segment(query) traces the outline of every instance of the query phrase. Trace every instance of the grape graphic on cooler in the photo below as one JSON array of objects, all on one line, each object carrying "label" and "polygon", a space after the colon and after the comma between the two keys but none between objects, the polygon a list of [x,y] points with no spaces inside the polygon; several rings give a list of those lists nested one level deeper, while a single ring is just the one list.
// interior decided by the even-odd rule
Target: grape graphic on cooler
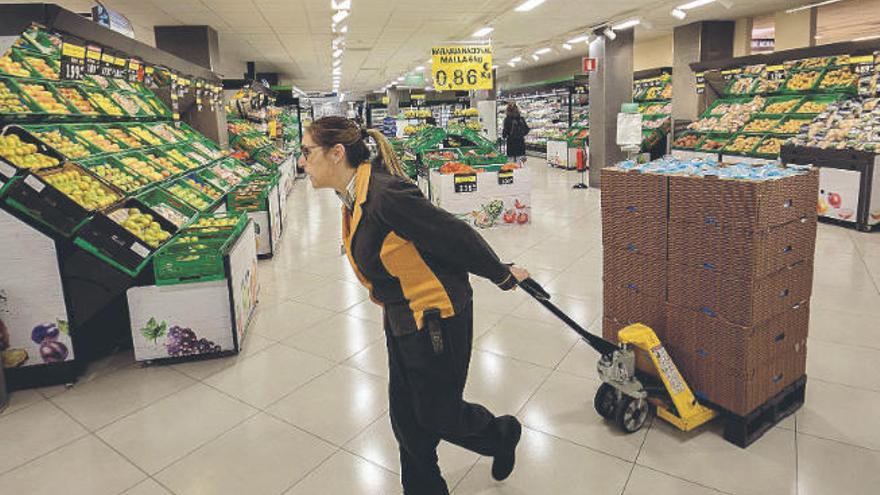
[{"label": "grape graphic on cooler", "polygon": [[204,338],[198,339],[195,333],[190,328],[182,328],[178,326],[173,326],[168,331],[168,335],[165,346],[169,356],[176,357],[215,352],[219,352],[221,350],[220,346]]}]

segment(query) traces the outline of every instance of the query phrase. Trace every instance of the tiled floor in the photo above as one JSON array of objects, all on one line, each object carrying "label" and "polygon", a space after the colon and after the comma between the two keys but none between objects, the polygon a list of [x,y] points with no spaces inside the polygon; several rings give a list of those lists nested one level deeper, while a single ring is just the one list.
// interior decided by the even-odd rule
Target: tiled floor
[{"label": "tiled floor", "polygon": [[[380,311],[370,303],[339,251],[339,207],[335,196],[300,183],[293,194],[281,251],[273,260],[261,262],[262,302],[240,357],[176,365],[144,367],[133,363],[130,351],[96,363],[76,386],[13,393],[10,407],[0,415],[0,491],[4,494],[210,494],[399,494],[397,450],[387,417],[386,362]],[[522,292],[502,293],[483,280],[475,280],[475,347],[467,395],[498,413],[516,413],[525,425],[516,472],[504,483],[494,483],[489,475],[490,460],[443,443],[439,452],[443,471],[454,494],[604,494],[699,495],[717,493],[786,495],[876,494],[880,481],[880,236],[821,224],[819,228],[808,369],[810,377],[806,406],[745,451],[723,441],[719,423],[686,435],[657,420],[640,433],[626,436],[598,418],[591,404],[596,386],[595,353]],[[571,191],[576,175],[546,168],[532,160],[535,181],[533,225],[484,232],[503,258],[525,265],[575,320],[598,330],[601,307],[601,247],[598,191]]]}]

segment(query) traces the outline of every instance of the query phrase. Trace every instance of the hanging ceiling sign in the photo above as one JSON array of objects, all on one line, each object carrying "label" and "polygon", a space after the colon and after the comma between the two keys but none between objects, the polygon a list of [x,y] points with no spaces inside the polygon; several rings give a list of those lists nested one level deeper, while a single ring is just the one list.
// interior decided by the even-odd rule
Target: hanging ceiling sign
[{"label": "hanging ceiling sign", "polygon": [[490,90],[494,87],[492,61],[492,46],[488,44],[479,45],[465,44],[432,47],[432,68],[434,87],[436,91],[451,90]]}]

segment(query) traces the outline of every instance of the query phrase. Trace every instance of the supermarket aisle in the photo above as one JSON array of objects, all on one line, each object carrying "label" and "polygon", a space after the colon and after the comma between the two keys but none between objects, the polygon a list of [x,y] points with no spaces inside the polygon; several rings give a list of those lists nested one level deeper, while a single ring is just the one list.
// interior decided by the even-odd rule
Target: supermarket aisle
[{"label": "supermarket aisle", "polygon": [[[339,251],[339,204],[333,193],[318,193],[300,182],[294,194],[282,251],[273,261],[261,262],[262,303],[240,357],[171,366],[140,367],[128,352],[97,363],[74,389],[55,388],[14,393],[11,407],[0,416],[0,483],[3,493],[47,493],[61,485],[67,494],[399,494],[397,450],[387,418],[386,363],[380,312],[369,301]],[[868,235],[820,224],[817,252],[809,359],[808,405],[745,451],[723,442],[717,423],[685,436],[658,422],[636,435],[624,436],[598,418],[591,405],[596,387],[595,354],[522,292],[502,293],[487,282],[476,279],[476,343],[467,395],[499,414],[516,412],[525,425],[517,469],[507,482],[496,485],[489,476],[490,461],[446,444],[440,448],[441,466],[455,494],[712,494],[874,493],[880,480],[880,433],[876,428],[880,394],[880,234]],[[567,312],[598,332],[601,313],[601,245],[598,191],[572,191],[575,174],[550,170],[531,159],[535,177],[533,225],[485,232],[502,257],[528,267]]]}]

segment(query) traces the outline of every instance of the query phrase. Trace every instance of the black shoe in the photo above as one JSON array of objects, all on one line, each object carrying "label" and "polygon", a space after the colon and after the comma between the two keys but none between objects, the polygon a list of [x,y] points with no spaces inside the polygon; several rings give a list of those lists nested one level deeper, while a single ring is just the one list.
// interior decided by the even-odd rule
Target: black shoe
[{"label": "black shoe", "polygon": [[513,470],[515,462],[515,452],[521,436],[521,424],[515,417],[507,415],[497,418],[497,426],[500,433],[501,443],[501,453],[495,456],[492,465],[492,476],[496,481],[501,481],[507,478]]}]

